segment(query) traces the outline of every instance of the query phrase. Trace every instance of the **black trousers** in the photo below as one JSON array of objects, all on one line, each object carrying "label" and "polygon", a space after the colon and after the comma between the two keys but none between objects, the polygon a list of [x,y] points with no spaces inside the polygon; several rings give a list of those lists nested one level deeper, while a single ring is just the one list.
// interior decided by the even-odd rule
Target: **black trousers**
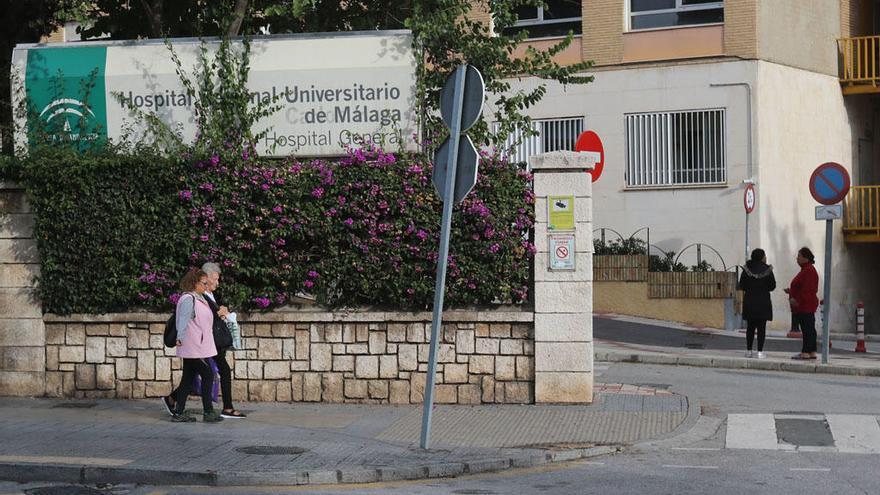
[{"label": "black trousers", "polygon": [[213,406],[211,398],[213,386],[213,373],[211,368],[206,359],[193,359],[183,358],[181,383],[176,391],[172,393],[176,403],[176,413],[182,413],[185,409],[187,398],[191,390],[193,381],[197,373],[201,378],[201,396],[204,413],[213,412]]},{"label": "black trousers", "polygon": [[758,342],[757,349],[760,353],[763,350],[766,334],[766,320],[747,320],[747,350],[751,351],[753,347],[754,338],[757,329]]},{"label": "black trousers", "polygon": [[[220,380],[220,386],[223,404],[223,410],[229,411],[234,409],[232,398],[232,393],[231,384],[232,374],[231,369],[225,357],[226,349],[219,351],[217,356],[213,357],[218,369]],[[180,385],[178,389],[174,390],[171,395],[175,400],[180,390]]]},{"label": "black trousers", "polygon": [[231,369],[225,357],[226,349],[218,351],[218,355],[213,358],[215,360],[218,370],[220,379],[220,383],[223,405],[223,409],[228,411],[234,409],[232,401],[231,373]]},{"label": "black trousers", "polygon": [[797,325],[803,335],[802,353],[817,353],[817,332],[815,326],[815,313],[796,313],[795,317],[797,321]]}]

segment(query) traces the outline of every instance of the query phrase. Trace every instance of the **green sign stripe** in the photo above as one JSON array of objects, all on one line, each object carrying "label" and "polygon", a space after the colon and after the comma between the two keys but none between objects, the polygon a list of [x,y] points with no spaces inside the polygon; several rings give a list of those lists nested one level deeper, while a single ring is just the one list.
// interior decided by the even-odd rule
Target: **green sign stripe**
[{"label": "green sign stripe", "polygon": [[59,48],[36,48],[28,50],[25,83],[28,96],[43,123],[55,134],[66,134],[76,140],[105,140],[107,136],[107,109],[105,76],[107,48],[102,46],[89,47]]}]

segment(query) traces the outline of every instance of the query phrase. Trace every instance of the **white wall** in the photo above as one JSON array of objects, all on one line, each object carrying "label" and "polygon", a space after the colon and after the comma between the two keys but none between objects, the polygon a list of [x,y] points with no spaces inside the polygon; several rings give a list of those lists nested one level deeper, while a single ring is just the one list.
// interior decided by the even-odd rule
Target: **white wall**
[{"label": "white wall", "polygon": [[[798,270],[793,258],[800,246],[809,246],[817,258],[816,267],[820,274],[820,298],[823,298],[825,241],[825,222],[815,220],[814,208],[817,204],[808,191],[809,177],[817,166],[828,161],[836,161],[851,171],[855,159],[853,143],[870,118],[870,113],[842,96],[838,78],[767,62],[759,62],[757,92],[758,124],[759,240],[776,268],[777,278],[786,285]],[[873,307],[877,307],[877,277],[873,275],[880,259],[875,247],[847,245],[843,239],[841,222],[835,222],[833,231],[831,323],[832,331],[854,332],[854,303],[864,299],[870,316]],[[787,328],[786,295],[778,291],[773,298],[776,317],[774,328]]]},{"label": "white wall", "polygon": [[[678,251],[693,243],[705,243],[717,249],[728,266],[742,263],[744,247],[744,213],[742,203],[742,180],[746,178],[747,156],[747,127],[746,90],[742,87],[711,88],[709,83],[754,82],[755,62],[738,61],[721,63],[705,63],[664,67],[621,69],[595,72],[595,82],[585,86],[567,86],[549,83],[548,94],[530,114],[535,118],[553,118],[585,115],[587,129],[596,131],[602,139],[605,151],[605,167],[601,178],[594,185],[594,228],[608,227],[628,236],[641,227],[651,227],[651,242],[668,251]],[[650,190],[625,190],[625,143],[624,114],[629,113],[705,109],[726,107],[728,185],[699,188],[661,188]],[[720,270],[722,263],[704,248],[704,258]],[[687,264],[695,264],[695,251],[692,247],[681,259]],[[524,80],[516,84],[531,86],[534,80]]]},{"label": "white wall", "polygon": [[[605,170],[593,190],[594,228],[611,227],[626,236],[645,225],[651,227],[651,242],[668,251],[677,251],[694,242],[706,243],[719,251],[728,266],[744,263],[744,241],[743,180],[748,177],[748,132],[747,91],[743,86],[711,87],[710,83],[750,83],[752,91],[754,177],[758,183],[758,205],[750,220],[750,248],[763,247],[775,268],[779,286],[773,298],[775,319],[770,328],[788,330],[790,317],[786,296],[782,291],[797,271],[794,255],[800,246],[809,245],[818,258],[817,268],[822,274],[824,250],[824,223],[813,220],[815,202],[808,193],[808,179],[815,167],[826,161],[837,161],[850,169],[853,159],[853,129],[863,129],[871,113],[861,111],[861,106],[843,98],[837,78],[763,61],[735,61],[639,68],[622,68],[595,72],[595,81],[590,85],[565,87],[549,82],[547,95],[530,114],[535,118],[586,117],[586,129],[597,131],[605,146]],[[625,151],[624,117],[625,113],[702,109],[727,108],[727,184],[720,187],[641,190],[625,190]],[[880,310],[880,283],[872,280],[870,268],[880,268],[880,246],[847,246],[843,241],[840,222],[835,223],[832,330],[853,332],[853,304],[862,299],[868,307],[868,321],[871,326],[872,305]],[[514,87],[533,87],[535,79],[515,80]],[[704,257],[719,270],[722,264],[704,249]],[[693,248],[681,259],[688,265],[695,263]]]}]

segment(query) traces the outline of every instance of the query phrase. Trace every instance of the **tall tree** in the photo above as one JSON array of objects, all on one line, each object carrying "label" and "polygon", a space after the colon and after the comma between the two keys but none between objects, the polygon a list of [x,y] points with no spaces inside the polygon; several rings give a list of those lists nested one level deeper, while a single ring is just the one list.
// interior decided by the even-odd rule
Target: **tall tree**
[{"label": "tall tree", "polygon": [[59,24],[59,13],[65,8],[65,2],[61,0],[0,0],[0,56],[0,139],[2,143],[2,154],[12,154],[12,111],[10,97],[10,75],[12,51],[15,46],[20,43],[35,43],[40,41],[41,37],[50,34]]}]

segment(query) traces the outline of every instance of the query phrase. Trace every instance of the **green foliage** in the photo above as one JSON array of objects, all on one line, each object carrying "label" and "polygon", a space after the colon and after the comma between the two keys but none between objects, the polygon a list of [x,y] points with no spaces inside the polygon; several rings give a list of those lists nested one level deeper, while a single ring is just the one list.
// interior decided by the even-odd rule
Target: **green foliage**
[{"label": "green foliage", "polygon": [[175,190],[180,180],[180,164],[159,156],[150,149],[121,150],[111,147],[82,151],[71,145],[57,145],[34,146],[19,170],[35,214],[35,236],[41,259],[41,274],[39,278],[39,295],[47,311],[61,313],[123,310],[137,303],[138,274],[144,259],[163,258],[175,272],[182,273],[183,265],[174,261],[185,259],[180,237],[185,231],[178,205],[165,191]]},{"label": "green foliage", "polygon": [[[135,306],[162,308],[177,300],[177,280],[190,267],[214,260],[224,268],[222,296],[237,309],[262,309],[285,304],[302,291],[313,295],[326,306],[376,305],[427,310],[432,300],[439,234],[440,204],[432,187],[430,159],[420,154],[395,155],[376,148],[348,149],[348,156],[338,161],[271,160],[259,157],[254,151],[256,121],[276,111],[275,101],[254,105],[246,88],[249,47],[247,39],[239,50],[225,38],[213,59],[203,47],[201,62],[194,75],[185,73],[170,46],[182,82],[193,100],[200,132],[192,145],[161,139],[152,143],[88,143],[58,138],[58,129],[35,128],[27,156],[21,159],[17,174],[29,193],[37,218],[35,231],[41,255],[40,295],[47,311],[60,313],[117,311]],[[494,155],[482,154],[477,187],[457,208],[453,225],[446,300],[449,305],[525,302],[534,247],[527,239],[534,218],[531,176]],[[154,116],[142,115],[156,135],[173,136]],[[81,88],[86,102],[92,85],[87,83]]]},{"label": "green foliage", "polygon": [[668,252],[665,252],[663,256],[653,255],[650,256],[649,267],[649,271],[654,272],[686,272],[687,268],[685,265],[679,262],[675,261],[676,253],[672,251]]},{"label": "green foliage", "polygon": [[[519,129],[527,135],[531,134],[530,119],[524,112],[538,103],[546,93],[546,83],[542,80],[554,80],[563,84],[585,84],[592,81],[592,77],[578,74],[591,67],[590,61],[561,67],[552,58],[571,44],[571,35],[543,52],[528,46],[523,56],[513,57],[514,50],[528,37],[525,30],[513,35],[504,34],[504,30],[516,23],[516,8],[522,5],[543,5],[541,1],[531,0],[496,1],[492,0],[427,0],[413,3],[413,15],[407,21],[406,26],[413,30],[417,52],[423,60],[418,67],[418,99],[424,106],[422,113],[423,125],[429,137],[442,137],[446,132],[438,117],[439,95],[447,76],[464,61],[481,71],[494,113],[490,119],[500,124],[497,131],[488,128],[487,120],[482,120],[468,132],[476,143],[504,143],[509,135]],[[525,89],[512,90],[511,80],[523,75],[537,76],[541,82]],[[477,10],[492,11],[495,31],[473,16]]]},{"label": "green foliage", "polygon": [[600,239],[593,239],[594,255],[642,255],[646,254],[646,241],[637,238],[631,237],[626,239],[616,239],[612,241],[608,241],[604,242]]}]

